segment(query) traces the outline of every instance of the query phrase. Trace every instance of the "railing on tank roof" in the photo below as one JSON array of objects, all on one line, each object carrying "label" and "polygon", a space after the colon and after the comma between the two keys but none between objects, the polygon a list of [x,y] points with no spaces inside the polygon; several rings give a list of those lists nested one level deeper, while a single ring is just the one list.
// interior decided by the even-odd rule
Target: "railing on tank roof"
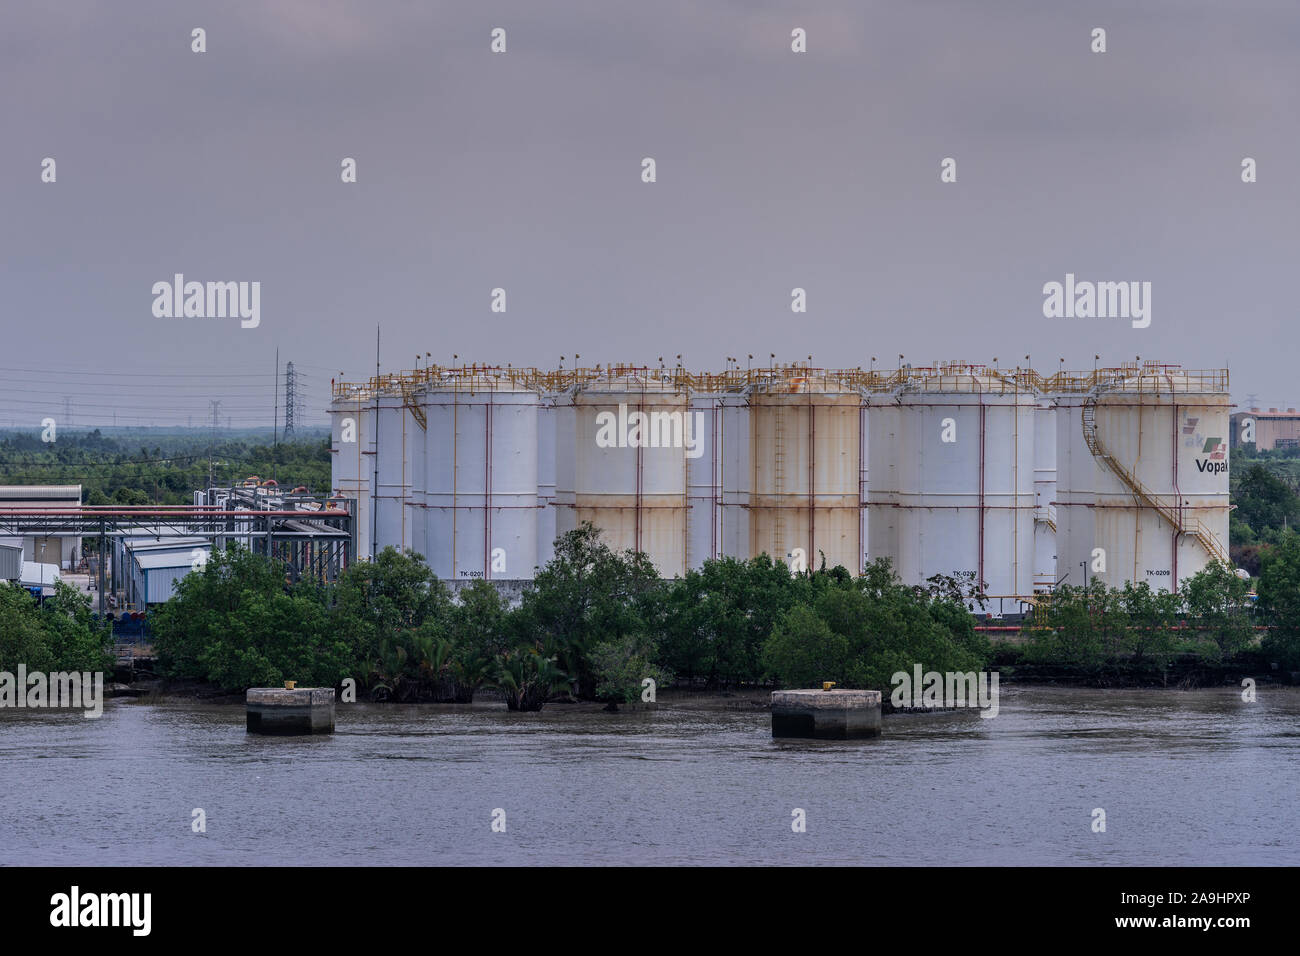
[{"label": "railing on tank roof", "polygon": [[978,385],[976,389],[962,389],[990,394],[1023,393],[1038,391],[1037,374],[1030,369],[1018,367],[1005,368],[956,360],[926,366],[907,366],[900,370],[898,383],[892,387],[915,391],[949,391],[961,386]]},{"label": "railing on tank roof", "polygon": [[542,370],[532,367],[495,366],[476,364],[449,366],[431,365],[422,369],[377,375],[364,382],[331,382],[333,399],[366,400],[382,394],[408,397],[420,389],[439,388],[468,391],[527,388],[557,393],[597,382],[641,379],[699,393],[735,392],[778,385],[797,379],[830,383],[861,392],[891,392],[901,388],[938,389],[960,384],[963,377],[980,377],[989,392],[1085,393],[1107,387],[1156,393],[1183,392],[1228,392],[1228,369],[1192,370],[1151,361],[1077,371],[1060,370],[1047,376],[1031,368],[1007,368],[954,360],[926,366],[906,366],[896,369],[824,369],[801,362],[747,368],[733,367],[720,372],[692,372],[683,366],[616,364]]},{"label": "railing on tank roof", "polygon": [[1229,369],[1190,370],[1174,365],[1147,362],[1140,365],[1131,363],[1085,371],[1062,371],[1041,380],[1040,389],[1047,392],[1090,392],[1097,389],[1121,387],[1128,391],[1158,393],[1181,392],[1227,392],[1229,387]]}]

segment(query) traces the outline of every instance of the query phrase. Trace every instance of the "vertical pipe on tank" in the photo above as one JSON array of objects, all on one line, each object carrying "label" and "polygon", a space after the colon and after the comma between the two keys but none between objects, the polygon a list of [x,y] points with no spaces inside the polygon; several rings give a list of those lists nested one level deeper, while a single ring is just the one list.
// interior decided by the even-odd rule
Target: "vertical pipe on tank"
[{"label": "vertical pipe on tank", "polygon": [[[1147,512],[1135,496],[1133,500],[1134,518],[1134,532],[1133,565],[1130,579],[1135,582],[1139,580],[1138,571],[1142,564],[1140,557],[1143,526]],[[1143,452],[1145,424],[1145,406],[1143,392],[1146,382],[1144,377],[1139,374],[1137,392],[1138,416],[1138,435],[1137,452],[1133,473],[1140,476],[1143,472],[1142,452]]]},{"label": "vertical pipe on tank", "polygon": [[808,392],[808,406],[810,439],[808,453],[808,553],[810,561],[815,553],[815,459],[816,439],[815,408],[811,388]]},{"label": "vertical pipe on tank", "polygon": [[488,396],[485,408],[485,475],[483,532],[484,542],[483,550],[484,560],[484,580],[490,578],[491,526],[492,457],[492,445],[493,391],[489,384],[487,391]]},{"label": "vertical pipe on tank", "polygon": [[979,453],[978,498],[978,554],[977,559],[978,565],[976,587],[982,592],[985,587],[984,574],[985,552],[985,475],[986,405],[984,399],[984,386],[981,382],[978,390],[980,433]]},{"label": "vertical pipe on tank", "polygon": [[452,384],[453,402],[452,442],[453,453],[452,474],[452,523],[451,546],[451,577],[454,581],[458,576],[457,546],[458,542],[458,449],[460,444],[458,423],[459,393],[460,382],[457,378]]},{"label": "vertical pipe on tank", "polygon": [[[691,487],[689,463],[684,454],[682,458],[683,482],[683,495],[682,500],[684,508],[682,526],[683,532],[682,539],[683,573],[690,568],[689,562],[692,550],[690,542],[691,528]],[[686,409],[683,419],[683,443],[685,443],[685,429],[689,427],[692,420],[693,408],[692,402],[694,395],[692,388],[688,385],[684,387]]]},{"label": "vertical pipe on tank", "polygon": [[[371,501],[371,556],[372,560],[377,557],[378,547],[378,497],[379,487],[378,476],[380,447],[379,442],[380,421],[379,408],[381,387],[376,381],[375,396],[373,436],[374,453],[373,451],[374,467],[370,493]],[[378,359],[376,372],[378,377]],[[268,552],[269,550],[269,535],[268,537]]]},{"label": "vertical pipe on tank", "polygon": [[[643,478],[644,459],[643,454],[644,441],[638,441],[635,451],[634,467],[635,472],[634,529],[633,539],[634,543],[634,549],[639,552],[642,550]],[[645,392],[645,383],[643,378],[641,384],[641,395],[636,408],[641,415],[640,421],[644,424]]]},{"label": "vertical pipe on tank", "polygon": [[1017,593],[1024,590],[1018,587],[1020,581],[1019,574],[1019,558],[1018,541],[1019,521],[1021,506],[1020,488],[1018,475],[1019,457],[1018,451],[1021,408],[1018,398],[1017,388],[1012,423],[1013,435],[1012,520],[1012,556],[1013,572],[1012,576],[1013,588]]},{"label": "vertical pipe on tank", "polygon": [[[362,498],[360,477],[365,473],[362,471],[363,457],[362,447],[363,443],[361,424],[361,397],[359,391],[355,398],[355,412],[357,459],[357,467],[356,474],[357,478],[356,491],[357,499],[354,507],[357,513],[354,519],[354,535],[360,541],[365,525],[362,524],[361,505]],[[358,560],[362,550],[369,552],[369,540],[364,548],[358,548]]]},{"label": "vertical pipe on tank", "polygon": [[1174,398],[1171,419],[1171,449],[1173,484],[1175,494],[1177,525],[1173,528],[1172,541],[1172,584],[1175,591],[1178,587],[1178,557],[1181,529],[1185,527],[1183,500],[1178,479],[1178,438],[1179,406],[1176,400],[1176,391],[1172,376],[1166,373],[1171,389],[1171,394]]},{"label": "vertical pipe on tank", "polygon": [[399,520],[401,549],[405,551],[408,545],[406,540],[407,506],[409,483],[407,468],[407,439],[406,424],[407,414],[404,402],[399,408],[402,425],[401,437],[402,457],[400,516]]},{"label": "vertical pipe on tank", "polygon": [[711,404],[711,492],[710,515],[711,533],[709,558],[714,559],[718,558],[718,552],[721,515],[722,421],[720,404],[715,402]]},{"label": "vertical pipe on tank", "polygon": [[868,530],[866,523],[868,513],[867,486],[867,475],[866,470],[867,462],[866,451],[868,438],[867,433],[867,399],[865,393],[860,396],[859,413],[858,485],[859,531],[859,539],[857,560],[857,573],[862,574],[865,562],[865,552],[868,546]]}]

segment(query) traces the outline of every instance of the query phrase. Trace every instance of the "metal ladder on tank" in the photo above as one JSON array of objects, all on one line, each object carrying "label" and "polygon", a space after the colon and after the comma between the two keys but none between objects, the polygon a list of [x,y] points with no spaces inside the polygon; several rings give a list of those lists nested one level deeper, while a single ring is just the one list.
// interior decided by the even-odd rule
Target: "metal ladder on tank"
[{"label": "metal ladder on tank", "polygon": [[1149,490],[1105,449],[1097,434],[1095,401],[1082,405],[1082,425],[1085,442],[1092,455],[1097,458],[1127,487],[1142,504],[1156,511],[1179,533],[1193,536],[1213,560],[1226,564],[1230,558],[1213,534],[1199,518],[1185,518],[1179,509],[1163,502]]},{"label": "metal ladder on tank", "polygon": [[402,389],[403,406],[410,411],[414,419],[423,431],[427,431],[427,419],[425,411],[419,404],[417,394],[415,390],[404,386]]}]

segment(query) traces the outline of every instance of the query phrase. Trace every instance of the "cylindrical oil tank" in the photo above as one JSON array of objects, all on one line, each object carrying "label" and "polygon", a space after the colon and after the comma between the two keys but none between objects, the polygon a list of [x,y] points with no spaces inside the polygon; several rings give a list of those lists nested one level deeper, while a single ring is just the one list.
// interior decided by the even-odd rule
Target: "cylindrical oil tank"
[{"label": "cylindrical oil tank", "polygon": [[870,421],[867,398],[861,404],[859,411],[859,442],[861,451],[860,455],[859,482],[859,541],[864,552],[862,559],[864,565],[869,559],[870,526],[869,521],[869,478],[870,446],[869,439]]},{"label": "cylindrical oil tank", "polygon": [[615,371],[606,378],[584,382],[572,392],[574,472],[573,524],[588,521],[601,530],[604,543],[614,549],[646,552],[663,578],[684,575],[686,564],[687,460],[700,450],[697,419],[692,415],[686,390],[652,370],[631,373]]},{"label": "cylindrical oil tank", "polygon": [[422,403],[427,420],[425,483],[426,544],[430,566],[439,578],[458,580],[531,578],[537,556],[538,392],[505,373],[489,370],[455,370],[428,384]]},{"label": "cylindrical oil tank", "polygon": [[1039,398],[1034,411],[1034,485],[1035,507],[1034,552],[1034,592],[1049,591],[1056,581],[1056,509],[1053,503],[1056,499],[1056,475],[1057,409],[1051,398],[1044,396]]},{"label": "cylindrical oil tank", "polygon": [[687,456],[689,510],[687,516],[687,566],[698,570],[705,561],[729,556],[744,559],[749,556],[748,488],[750,476],[748,410],[747,400],[741,388],[727,388],[723,382],[721,387],[691,393],[690,407],[695,423],[699,451]]},{"label": "cylindrical oil tank", "polygon": [[824,556],[826,568],[842,566],[857,575],[864,563],[860,539],[861,411],[863,401],[860,393],[811,372],[793,371],[779,373],[749,388],[751,473],[750,492],[750,545],[752,553],[765,553],[798,567],[801,559],[810,570],[820,568]]},{"label": "cylindrical oil tank", "polygon": [[[972,366],[918,370],[897,394],[896,460],[897,571],[905,584],[919,584],[934,574],[972,573],[990,599],[990,610],[1019,610],[1016,598],[1032,595],[1034,566],[1034,452],[1036,395],[1014,377]],[[872,428],[872,445],[883,440]]]},{"label": "cylindrical oil tank", "polygon": [[354,533],[356,537],[356,557],[367,560],[371,554],[371,485],[373,454],[373,396],[369,389],[358,386],[343,386],[336,389],[329,408],[331,423],[331,483],[334,493],[352,500]]},{"label": "cylindrical oil tank", "polygon": [[419,430],[406,407],[403,392],[395,384],[381,388],[374,404],[377,416],[374,474],[377,482],[373,498],[375,545],[376,553],[390,546],[401,551],[411,547],[410,514],[412,461],[411,456],[414,440],[412,429]]},{"label": "cylindrical oil tank", "polygon": [[[1061,457],[1059,467],[1069,472],[1067,481],[1058,473],[1058,500],[1069,500],[1073,514],[1057,550],[1078,574],[1078,584],[1100,577],[1109,587],[1144,581],[1156,589],[1171,590],[1215,559],[1227,559],[1229,510],[1228,431],[1230,407],[1227,370],[1196,372],[1150,363],[1116,370],[1087,392],[1061,404],[1059,426]],[[1091,496],[1079,492],[1091,482]]]}]

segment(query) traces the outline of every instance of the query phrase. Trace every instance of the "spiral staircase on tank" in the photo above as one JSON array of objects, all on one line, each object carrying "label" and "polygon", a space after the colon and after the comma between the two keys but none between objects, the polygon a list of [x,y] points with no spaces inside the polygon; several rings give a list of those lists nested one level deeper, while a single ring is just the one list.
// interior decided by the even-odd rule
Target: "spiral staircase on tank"
[{"label": "spiral staircase on tank", "polygon": [[1122,464],[1107,451],[1098,436],[1096,422],[1096,400],[1085,403],[1082,407],[1082,423],[1084,439],[1092,455],[1099,460],[1124,484],[1143,505],[1157,511],[1178,533],[1193,536],[1213,561],[1227,563],[1230,557],[1207,526],[1198,517],[1184,517],[1180,509],[1161,500],[1159,496],[1151,492]]}]

